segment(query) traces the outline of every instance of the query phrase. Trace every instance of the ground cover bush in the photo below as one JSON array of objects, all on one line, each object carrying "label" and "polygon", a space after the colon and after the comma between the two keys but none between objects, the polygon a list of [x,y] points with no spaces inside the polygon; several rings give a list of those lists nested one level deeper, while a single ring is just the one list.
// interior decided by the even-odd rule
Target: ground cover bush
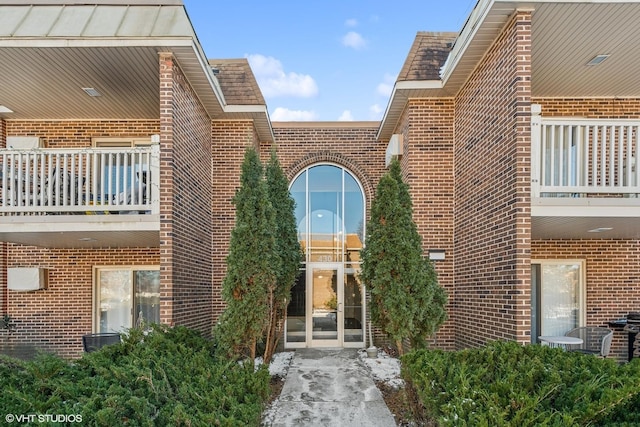
[{"label": "ground cover bush", "polygon": [[537,345],[524,346],[511,342],[494,342],[483,348],[451,352],[436,350],[418,350],[402,357],[402,375],[422,403],[424,413],[438,420],[439,425],[472,426],[616,426],[640,425],[640,360],[621,365],[614,361]]},{"label": "ground cover bush", "polygon": [[161,425],[184,426],[242,425],[259,425],[263,404],[269,396],[269,373],[264,367],[254,372],[253,367],[217,357],[212,344],[197,333],[182,327],[170,328],[157,325],[148,335],[133,329],[121,344],[104,347],[99,351],[83,355],[81,359],[69,362],[52,355],[41,355],[32,361],[25,362],[5,357],[0,358],[0,406],[6,414],[51,414],[78,415],[82,416],[82,425],[112,426],[117,425],[146,426]]}]

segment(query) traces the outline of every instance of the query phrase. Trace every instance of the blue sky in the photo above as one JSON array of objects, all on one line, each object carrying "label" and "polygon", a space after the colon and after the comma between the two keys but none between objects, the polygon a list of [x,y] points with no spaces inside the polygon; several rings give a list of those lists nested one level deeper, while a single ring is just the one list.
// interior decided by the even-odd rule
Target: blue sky
[{"label": "blue sky", "polygon": [[248,58],[266,101],[272,121],[292,121],[381,120],[394,83],[418,31],[460,31],[477,0],[424,1],[331,0],[216,2],[205,0],[183,0],[207,58]]}]

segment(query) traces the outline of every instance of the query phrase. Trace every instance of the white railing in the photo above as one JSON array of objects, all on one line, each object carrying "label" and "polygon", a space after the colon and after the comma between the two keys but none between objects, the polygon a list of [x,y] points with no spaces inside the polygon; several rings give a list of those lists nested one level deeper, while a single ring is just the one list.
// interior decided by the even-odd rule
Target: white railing
[{"label": "white railing", "polygon": [[640,193],[640,169],[636,163],[640,152],[640,120],[549,119],[534,115],[532,119],[532,197],[579,197],[583,196],[596,197],[600,194],[604,197],[633,197]]},{"label": "white railing", "polygon": [[159,213],[159,146],[153,146],[128,149],[38,149],[24,150],[6,149],[0,150],[0,213],[9,214],[34,213],[120,213],[124,212],[145,213]]}]

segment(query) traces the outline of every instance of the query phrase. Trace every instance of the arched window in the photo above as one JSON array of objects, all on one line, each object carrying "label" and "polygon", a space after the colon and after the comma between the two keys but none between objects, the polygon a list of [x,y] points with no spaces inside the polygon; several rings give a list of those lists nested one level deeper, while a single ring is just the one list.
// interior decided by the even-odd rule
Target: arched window
[{"label": "arched window", "polygon": [[296,219],[298,223],[298,235],[305,254],[305,262],[335,262],[358,263],[360,258],[359,252],[363,246],[365,226],[365,201],[362,187],[352,174],[342,167],[330,164],[317,164],[309,167],[300,173],[291,184],[290,191],[296,202]]},{"label": "arched window", "polygon": [[285,348],[341,346],[361,348],[364,344],[365,304],[365,291],[357,276],[360,263],[360,251],[363,246],[365,226],[365,201],[362,187],[352,174],[342,167],[331,164],[316,164],[302,171],[294,180],[289,190],[296,203],[296,216],[299,240],[304,250],[304,257],[301,273],[291,291],[291,299],[288,305],[285,332]]}]

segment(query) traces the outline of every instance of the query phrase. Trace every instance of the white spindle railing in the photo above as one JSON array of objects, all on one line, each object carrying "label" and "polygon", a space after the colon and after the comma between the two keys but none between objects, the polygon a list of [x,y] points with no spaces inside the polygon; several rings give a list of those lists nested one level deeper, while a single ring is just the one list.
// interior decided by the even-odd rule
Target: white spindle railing
[{"label": "white spindle railing", "polygon": [[9,213],[54,213],[131,212],[137,211],[155,213],[159,212],[159,146],[154,146],[129,149],[92,149],[76,150],[64,149],[0,150],[0,212]]},{"label": "white spindle railing", "polygon": [[534,115],[532,119],[532,197],[574,196],[602,194],[608,197],[617,195],[626,196],[640,193],[640,169],[636,163],[640,152],[640,120],[549,119]]}]

